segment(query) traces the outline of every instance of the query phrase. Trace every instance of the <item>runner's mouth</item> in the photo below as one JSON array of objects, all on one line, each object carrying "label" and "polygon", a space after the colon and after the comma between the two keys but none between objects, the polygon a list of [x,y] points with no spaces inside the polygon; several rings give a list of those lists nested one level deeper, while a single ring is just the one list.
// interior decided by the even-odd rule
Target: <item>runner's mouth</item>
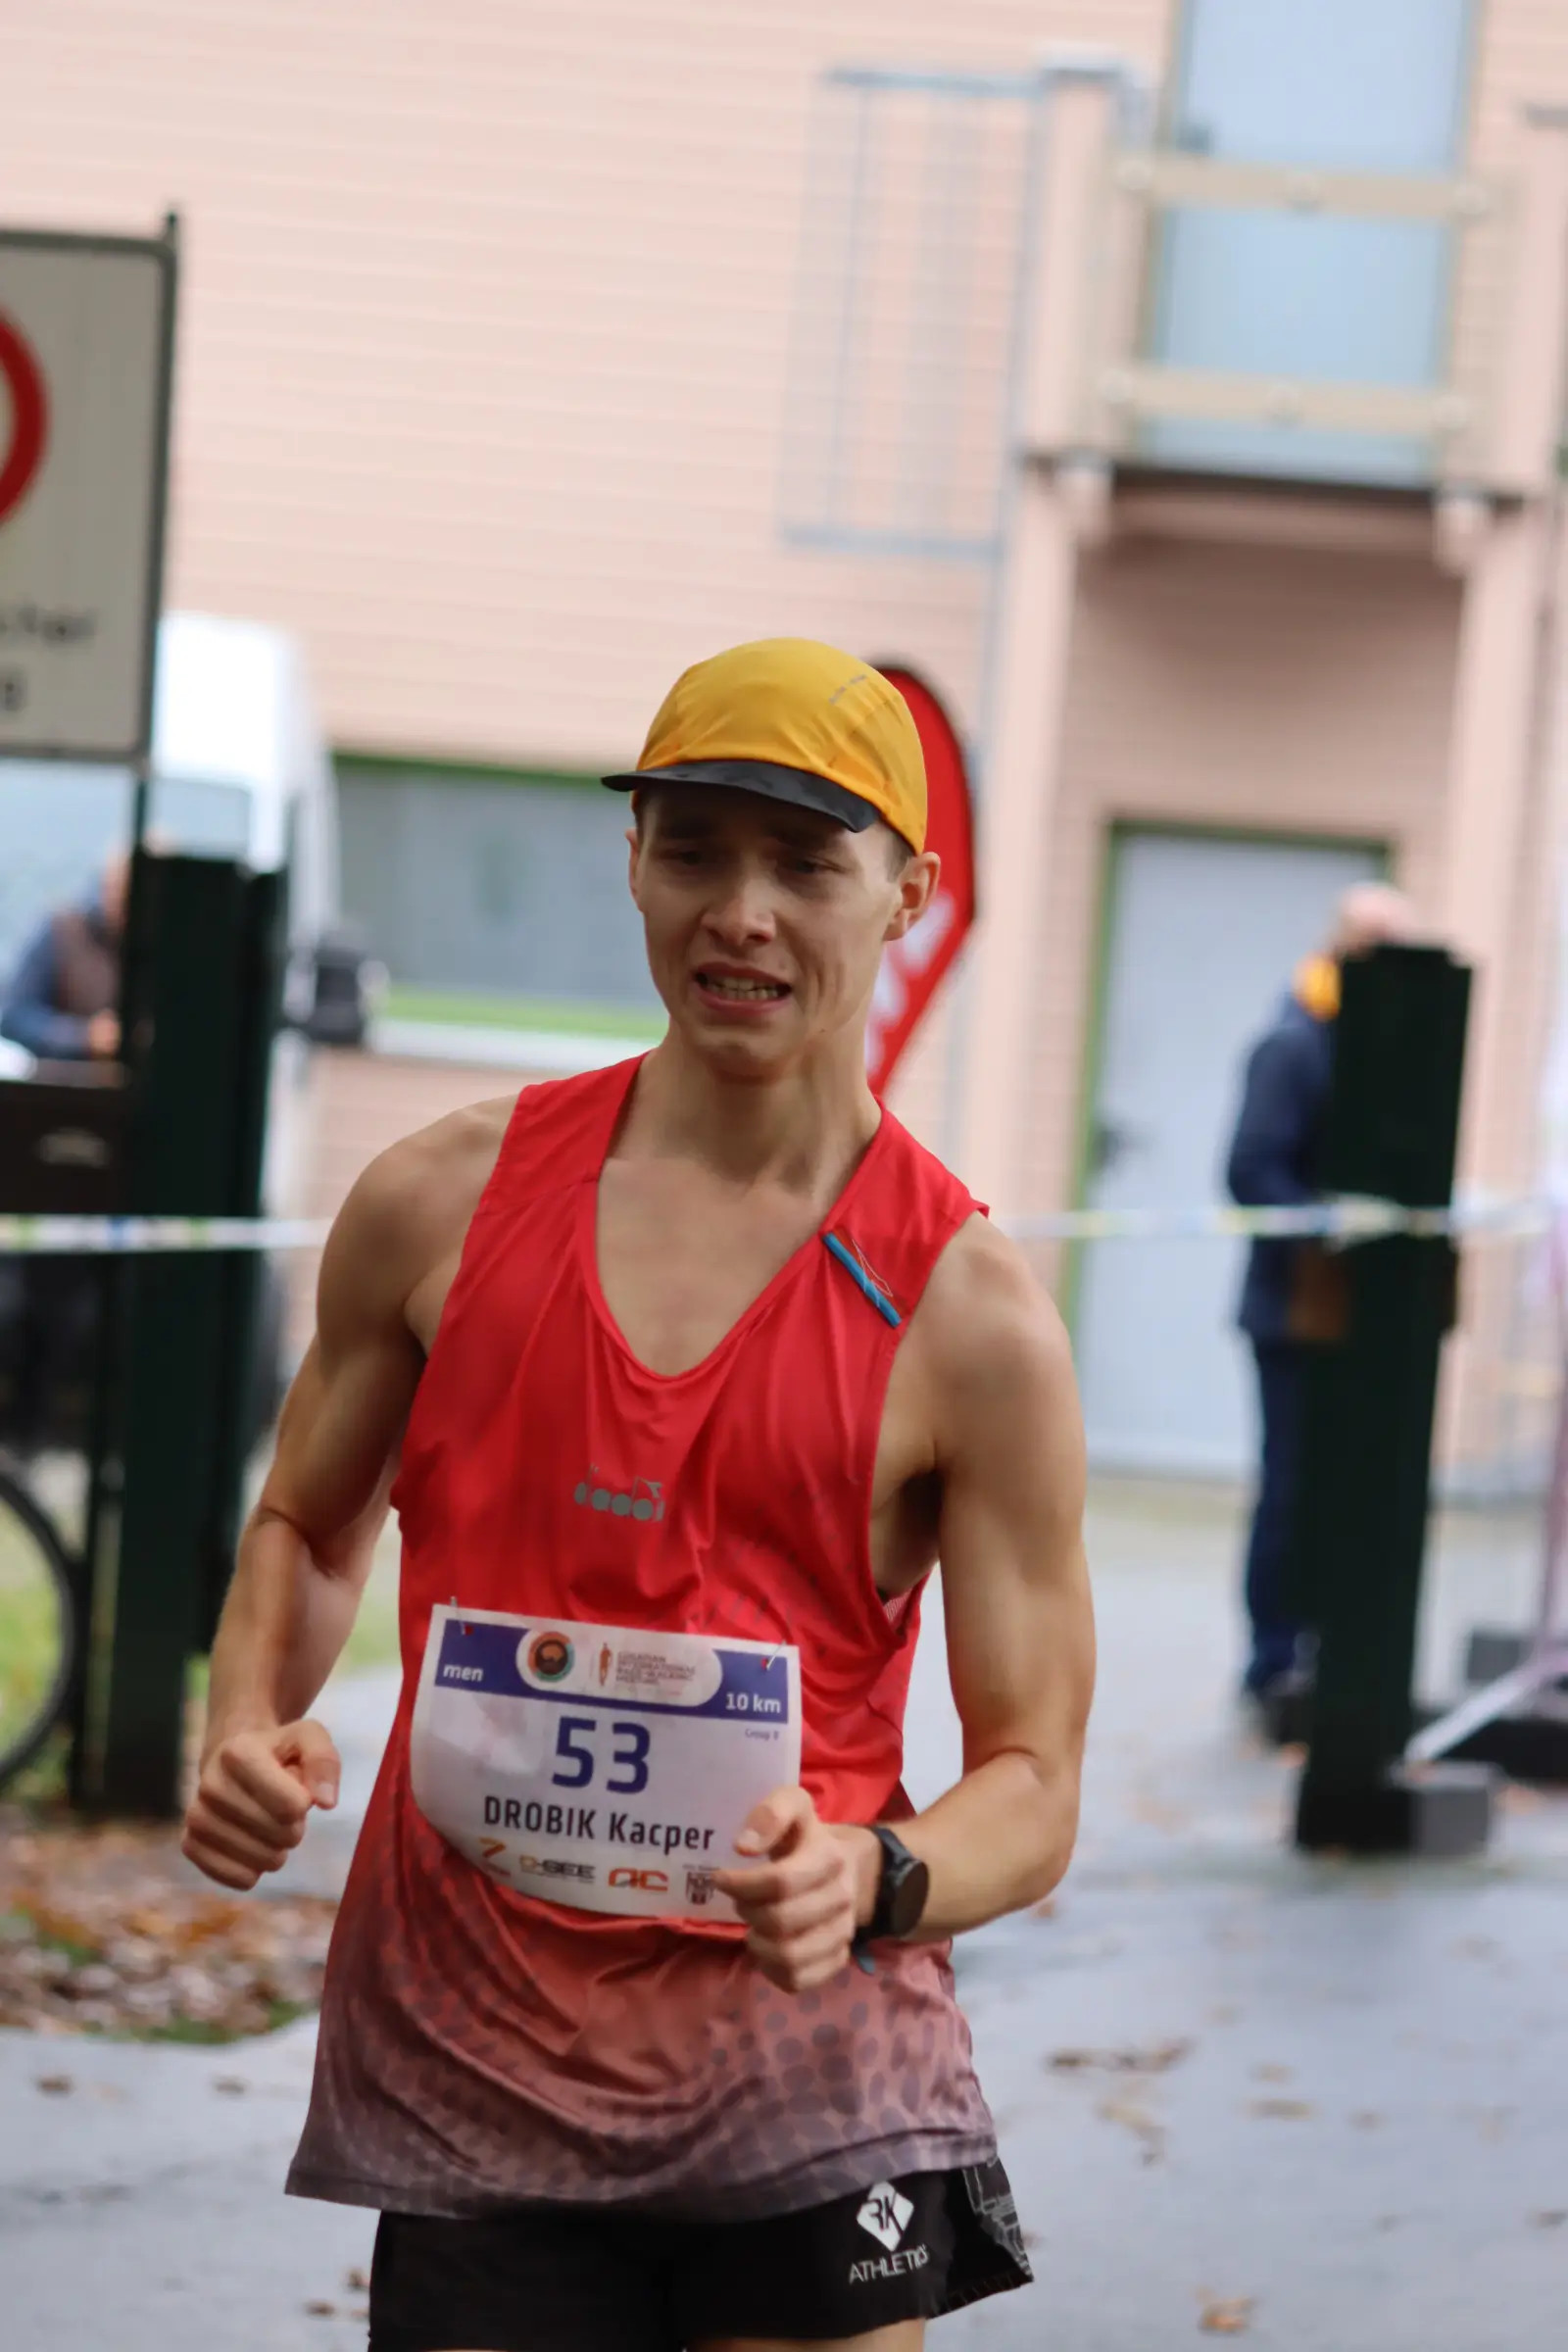
[{"label": "runner's mouth", "polygon": [[722,1001],[738,1004],[763,1004],[780,1002],[791,993],[787,983],[757,977],[726,973],[701,968],[693,976],[705,993]]}]

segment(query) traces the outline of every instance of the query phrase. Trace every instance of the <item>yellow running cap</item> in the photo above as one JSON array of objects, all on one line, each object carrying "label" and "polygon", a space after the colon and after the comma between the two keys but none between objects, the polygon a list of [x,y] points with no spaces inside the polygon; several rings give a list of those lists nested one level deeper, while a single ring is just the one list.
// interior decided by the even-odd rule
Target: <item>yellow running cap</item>
[{"label": "yellow running cap", "polygon": [[612,789],[635,790],[662,780],[728,786],[823,812],[856,832],[882,818],[917,852],[924,848],[927,816],[926,779],[920,742],[909,709],[896,687],[874,667],[829,645],[806,639],[774,638],[740,645],[690,667],[676,681],[654,719],[635,771],[602,778]]}]

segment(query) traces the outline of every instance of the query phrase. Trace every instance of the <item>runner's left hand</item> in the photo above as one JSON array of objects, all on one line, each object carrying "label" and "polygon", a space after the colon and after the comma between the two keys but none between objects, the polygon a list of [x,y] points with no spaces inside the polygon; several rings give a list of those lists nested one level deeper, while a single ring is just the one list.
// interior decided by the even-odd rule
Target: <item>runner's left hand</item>
[{"label": "runner's left hand", "polygon": [[868,1830],[821,1823],[808,1791],[798,1786],[780,1789],[754,1809],[735,1842],[738,1854],[764,1857],[745,1867],[715,1873],[715,1886],[733,1900],[747,1929],[750,1953],[768,1980],[785,1991],[802,1992],[826,1983],[846,1966],[861,1911],[874,1899],[875,1872],[880,1850]]}]

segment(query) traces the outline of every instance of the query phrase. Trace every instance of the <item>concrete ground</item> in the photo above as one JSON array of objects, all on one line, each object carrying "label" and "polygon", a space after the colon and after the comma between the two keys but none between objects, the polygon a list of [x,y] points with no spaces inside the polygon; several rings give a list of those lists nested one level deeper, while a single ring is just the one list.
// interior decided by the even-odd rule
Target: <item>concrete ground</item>
[{"label": "concrete ground", "polygon": [[[996,2352],[1158,2352],[1209,2330],[1243,2334],[1262,2352],[1491,2352],[1558,2337],[1568,2275],[1568,2127],[1559,2119],[1568,2036],[1568,1801],[1514,1795],[1490,1854],[1467,1865],[1355,1865],[1298,1858],[1285,1840],[1292,1769],[1250,1742],[1230,1698],[1238,1657],[1230,1590],[1239,1534],[1236,1498],[1211,1491],[1125,1486],[1098,1493],[1090,1524],[1102,1651],[1080,1855],[1050,1916],[1005,1922],[967,1940],[959,1956],[962,1993],[1032,2244],[1039,2283],[941,2324],[932,2344]],[[307,2026],[220,2051],[0,2036],[0,2342],[21,2352],[340,2352],[364,2344],[363,2292],[346,2282],[368,2256],[369,2216],[282,2200],[278,2189],[308,2082],[312,2032]],[[1423,1646],[1425,1688],[1442,1696],[1470,1622],[1517,1622],[1529,1604],[1535,1536],[1529,1517],[1455,1515],[1440,1526]],[[919,1657],[909,1722],[910,1788],[930,1796],[956,1769],[956,1736],[935,1633]],[[326,1703],[349,1756],[345,1816],[364,1798],[391,1698],[385,1676],[337,1685]],[[310,1878],[329,1884],[342,1865],[348,1823],[313,1832]]]}]

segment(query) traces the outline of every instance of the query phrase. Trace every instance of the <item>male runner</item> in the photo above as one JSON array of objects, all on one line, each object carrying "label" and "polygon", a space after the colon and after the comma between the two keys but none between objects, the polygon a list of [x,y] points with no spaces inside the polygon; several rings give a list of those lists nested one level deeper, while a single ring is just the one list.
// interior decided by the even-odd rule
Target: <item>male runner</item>
[{"label": "male runner", "polygon": [[[649,1056],[453,1116],[386,1152],[359,1181],[327,1244],[316,1340],[293,1389],[215,1646],[206,1752],[184,1846],[213,1879],[242,1888],[278,1866],[339,1784],[333,1743],[308,1712],[346,1638],[389,1496],[401,1513],[404,1695],[347,1886],[328,1964],[313,2104],[289,2186],[382,2209],[371,2286],[371,2352],[744,2352],[795,2343],[917,2352],[926,2318],[1030,2277],[947,1959],[950,1936],[1047,1895],[1072,1848],[1094,1645],[1081,1541],[1082,1443],[1065,1338],[1011,1247],[867,1091],[862,1037],[882,948],[918,920],[934,885],[918,737],[889,681],[833,648],[785,639],[738,648],[685,672],[659,714],[633,777],[630,882],[670,1030]],[[918,1816],[901,1789],[902,1721],[922,1584],[940,1553],[951,1680],[965,1740],[959,1784]]]}]

